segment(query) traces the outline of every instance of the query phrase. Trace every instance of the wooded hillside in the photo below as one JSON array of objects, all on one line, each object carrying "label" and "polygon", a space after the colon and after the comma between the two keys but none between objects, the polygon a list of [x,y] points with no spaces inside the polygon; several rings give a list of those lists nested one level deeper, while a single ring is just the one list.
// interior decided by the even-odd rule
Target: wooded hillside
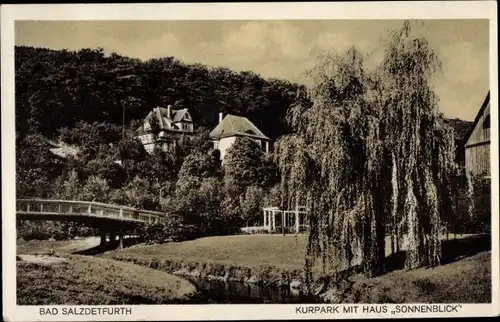
[{"label": "wooded hillside", "polygon": [[[39,133],[49,137],[56,134],[57,129],[64,127],[71,128],[79,121],[90,123],[97,122],[107,122],[118,125],[122,124],[123,106],[126,110],[126,123],[144,118],[153,107],[172,104],[177,108],[189,108],[198,126],[212,128],[217,124],[219,112],[243,115],[247,117],[268,136],[274,140],[284,132],[285,126],[284,118],[287,110],[296,99],[298,85],[285,80],[273,79],[266,80],[251,71],[238,73],[226,68],[212,68],[199,64],[191,65],[185,64],[173,57],[169,57],[145,61],[113,54],[106,56],[102,49],[83,49],[78,51],[56,50],[21,46],[15,48],[16,84],[16,132],[23,137],[27,134]],[[463,138],[471,123],[457,119],[451,119],[446,121],[455,129],[457,140]]]},{"label": "wooded hillside", "polygon": [[271,139],[275,139],[282,133],[284,125],[283,121],[286,110],[295,99],[297,85],[287,81],[274,79],[266,80],[252,72],[237,73],[225,68],[210,68],[201,64],[187,65],[172,57],[153,59],[145,61],[113,54],[106,56],[102,49],[84,49],[76,51],[42,49],[22,46],[15,49],[16,78],[16,128],[19,135],[23,136],[29,133],[40,133],[49,137],[55,134],[57,129],[63,127],[71,128],[78,121],[91,122],[107,122],[122,125],[122,107],[126,108],[126,123],[143,118],[153,107],[173,104],[175,108],[189,108],[197,125],[212,128],[217,124],[219,112],[245,115]]}]

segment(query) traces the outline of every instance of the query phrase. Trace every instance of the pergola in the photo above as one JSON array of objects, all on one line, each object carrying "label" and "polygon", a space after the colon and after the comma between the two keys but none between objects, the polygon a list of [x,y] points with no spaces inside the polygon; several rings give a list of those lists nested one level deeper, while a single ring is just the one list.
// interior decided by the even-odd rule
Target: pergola
[{"label": "pergola", "polygon": [[305,218],[306,220],[307,212],[304,207],[298,207],[294,210],[282,210],[278,207],[267,207],[263,208],[264,228],[269,231],[273,231],[280,228],[294,228],[295,232],[298,233],[301,227],[306,227]]}]

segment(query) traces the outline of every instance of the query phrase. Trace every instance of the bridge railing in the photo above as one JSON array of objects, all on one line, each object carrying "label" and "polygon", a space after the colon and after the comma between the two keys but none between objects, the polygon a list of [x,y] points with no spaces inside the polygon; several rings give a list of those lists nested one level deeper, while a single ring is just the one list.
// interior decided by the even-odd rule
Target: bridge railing
[{"label": "bridge railing", "polygon": [[57,200],[33,199],[18,199],[16,202],[16,212],[27,214],[41,214],[62,215],[66,214],[73,215],[86,215],[92,217],[115,218],[118,220],[154,223],[159,222],[165,215],[164,213],[146,210],[140,210],[130,207],[95,202],[79,201]]}]

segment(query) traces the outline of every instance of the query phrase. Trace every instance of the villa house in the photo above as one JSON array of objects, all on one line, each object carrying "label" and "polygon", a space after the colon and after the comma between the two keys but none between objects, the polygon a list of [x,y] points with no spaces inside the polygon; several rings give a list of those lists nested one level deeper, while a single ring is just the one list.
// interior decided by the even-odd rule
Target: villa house
[{"label": "villa house", "polygon": [[150,153],[154,150],[155,146],[159,145],[163,151],[167,151],[176,145],[179,138],[183,135],[190,135],[194,133],[194,123],[188,109],[173,110],[171,105],[168,105],[167,108],[159,107],[154,108],[146,117],[142,125],[136,130],[136,136],[142,143],[147,152]]},{"label": "villa house", "polygon": [[235,141],[237,137],[248,137],[255,141],[261,148],[263,152],[268,152],[270,139],[265,135],[249,120],[245,117],[228,114],[224,117],[223,113],[219,113],[219,124],[213,129],[209,135],[214,144],[214,149],[220,150],[220,158],[223,160],[228,150]]},{"label": "villa house", "polygon": [[490,96],[489,91],[479,111],[469,132],[465,138],[465,164],[467,172],[489,178],[491,174],[490,155]]}]

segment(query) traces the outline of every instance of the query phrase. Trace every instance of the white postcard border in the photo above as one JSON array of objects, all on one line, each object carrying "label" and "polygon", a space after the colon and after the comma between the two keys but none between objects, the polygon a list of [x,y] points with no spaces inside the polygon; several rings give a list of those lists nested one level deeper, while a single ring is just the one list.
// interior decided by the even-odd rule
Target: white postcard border
[{"label": "white postcard border", "polygon": [[[298,314],[294,304],[258,305],[150,305],[125,306],[132,308],[132,315],[110,316],[69,315],[39,316],[39,306],[16,306],[15,225],[15,156],[14,139],[15,135],[14,94],[14,24],[16,20],[221,20],[347,19],[490,19],[490,97],[492,106],[498,107],[498,62],[497,41],[497,6],[495,1],[448,1],[436,2],[427,1],[423,2],[293,3],[236,3],[171,4],[57,5],[1,5],[1,49],[2,129],[2,234],[3,294],[4,320],[16,321],[71,320],[77,321],[90,320],[144,320],[255,319],[311,319],[402,317],[466,316],[488,316],[500,314],[499,301],[499,242],[498,191],[498,108],[491,109],[493,121],[491,140],[492,210],[492,244],[492,304],[464,304],[458,313],[432,314],[375,315],[371,314]],[[332,305],[313,305],[318,308]],[[50,306],[55,309],[63,306]]]}]

